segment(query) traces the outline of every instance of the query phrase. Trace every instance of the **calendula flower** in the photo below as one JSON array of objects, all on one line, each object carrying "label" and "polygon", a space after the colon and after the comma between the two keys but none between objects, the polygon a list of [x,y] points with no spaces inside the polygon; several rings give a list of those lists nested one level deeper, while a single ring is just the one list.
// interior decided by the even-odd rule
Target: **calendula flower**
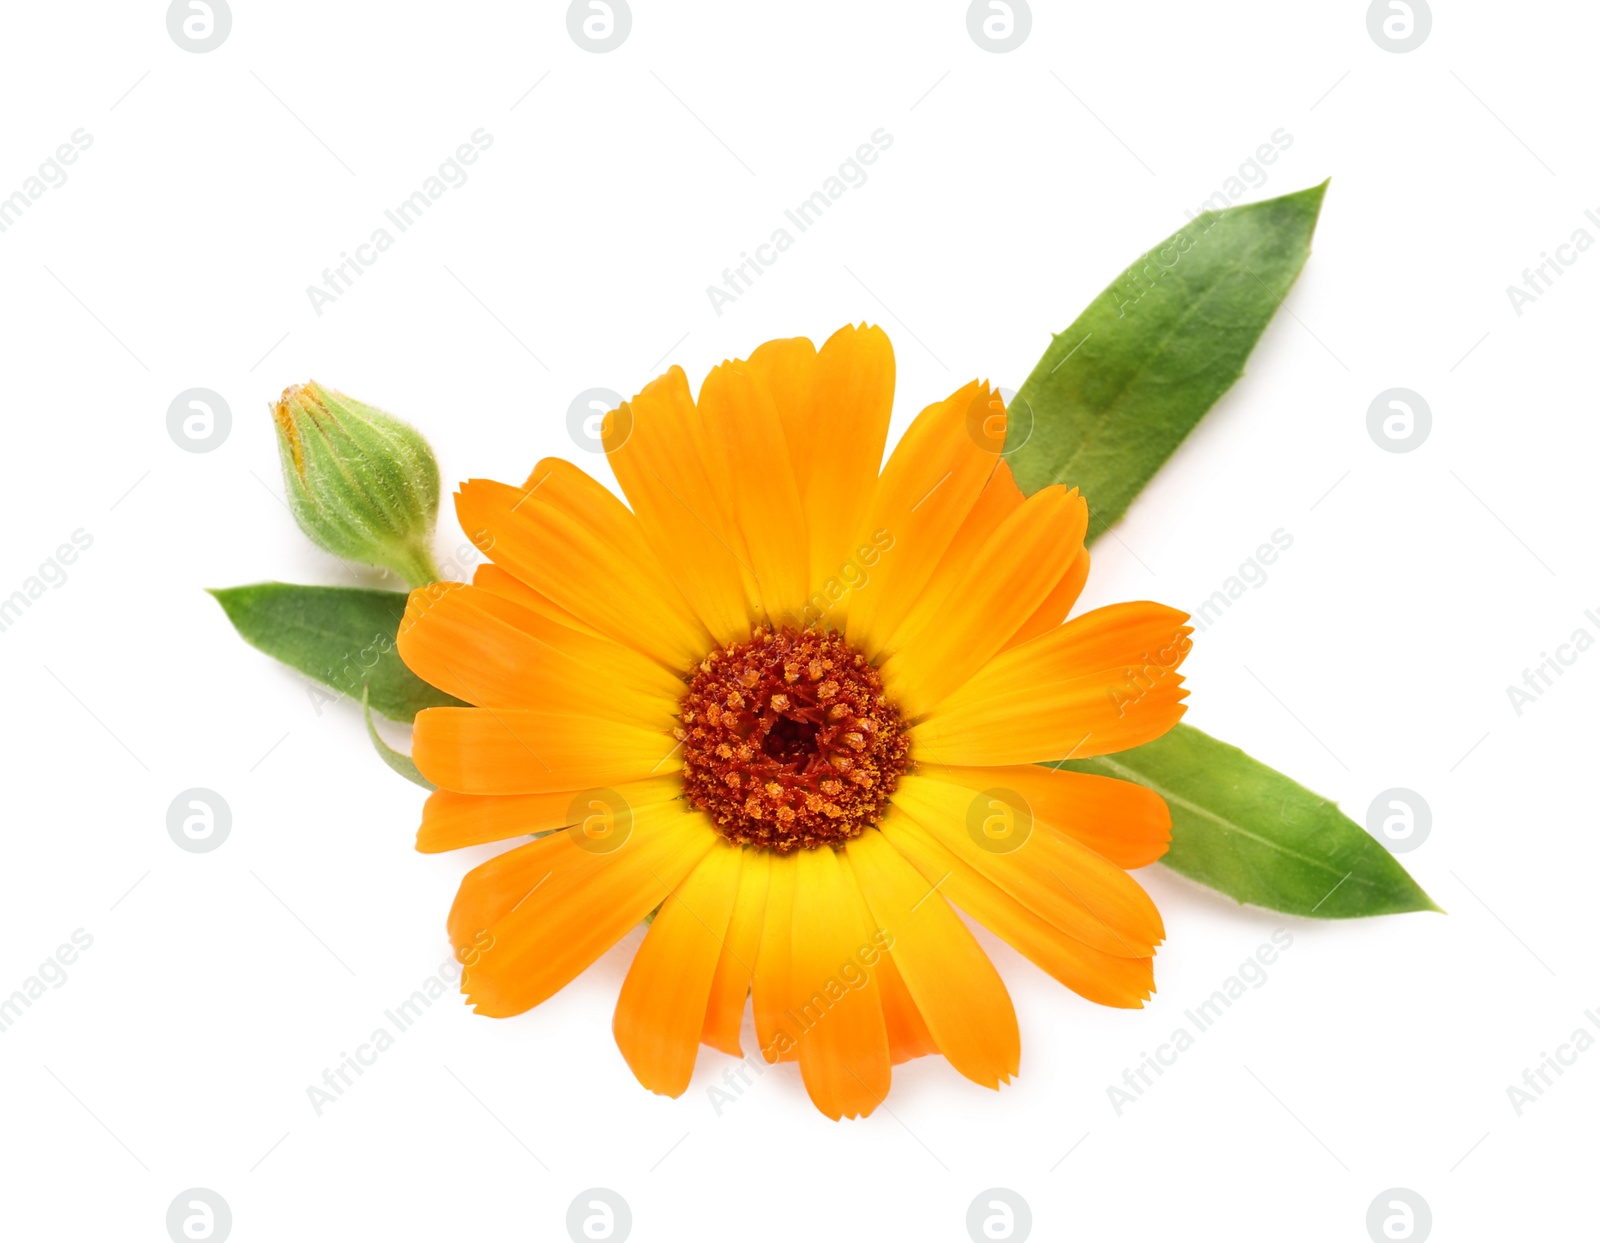
[{"label": "calendula flower", "polygon": [[1061,485],[1023,497],[1002,457],[1004,403],[986,384],[971,383],[920,413],[881,469],[895,383],[892,348],[879,328],[843,328],[818,349],[805,339],[775,340],[710,372],[697,398],[676,366],[606,418],[602,438],[628,504],[565,460],[545,459],[522,486],[473,479],[455,497],[461,525],[490,557],[470,585],[437,583],[413,592],[397,645],[415,673],[475,707],[426,709],[415,720],[414,761],[432,783],[417,847],[437,851],[537,835],[467,873],[447,921],[469,999],[480,1014],[518,1015],[550,997],[656,910],[622,987],[612,1027],[621,1052],[643,1086],[676,1097],[688,1087],[700,1043],[739,1057],[747,996],[761,1056],[796,1062],[816,1107],[832,1118],[869,1114],[888,1094],[892,1064],[936,1051],[973,1082],[996,1088],[1019,1070],[1017,1018],[1000,975],[954,908],[960,908],[1084,998],[1137,1008],[1153,992],[1152,955],[1165,934],[1155,905],[1127,873],[1164,853],[1171,823],[1163,800],[1139,785],[1039,765],[1114,752],[1158,738],[1183,714],[1180,664],[1191,643],[1184,613],[1147,601],[1100,608],[1064,623],[1088,576],[1086,503]]}]

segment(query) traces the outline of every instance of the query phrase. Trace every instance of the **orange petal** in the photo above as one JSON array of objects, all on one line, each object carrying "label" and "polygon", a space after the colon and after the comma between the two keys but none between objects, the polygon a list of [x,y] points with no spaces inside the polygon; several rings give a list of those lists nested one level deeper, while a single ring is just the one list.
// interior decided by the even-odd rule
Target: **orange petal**
[{"label": "orange petal", "polygon": [[559,459],[544,459],[523,489],[487,480],[471,480],[457,493],[457,512],[463,528],[504,568],[600,633],[643,652],[674,671],[690,667],[717,645],[662,569],[637,520],[612,493],[572,465]]},{"label": "orange petal", "polygon": [[[541,618],[593,636],[600,636],[600,632],[541,594],[509,572],[491,562],[483,562],[474,572],[472,585],[503,599],[517,604]],[[479,532],[474,538],[487,543],[491,538],[487,532]]]},{"label": "orange petal", "polygon": [[685,683],[681,677],[632,647],[603,636],[534,593],[504,571],[497,572],[508,582],[517,584],[528,598],[519,598],[498,589],[478,584],[485,571],[496,567],[483,566],[477,574],[469,595],[473,606],[586,667],[592,668],[640,693],[677,702],[683,696]]},{"label": "orange petal", "polygon": [[1066,567],[1056,585],[1036,611],[1006,643],[1005,648],[1013,647],[1052,630],[1063,622],[1080,596],[1090,571],[1090,555],[1087,548],[1079,547]]},{"label": "orange petal", "polygon": [[908,719],[919,718],[968,681],[997,652],[1045,598],[1059,578],[1059,550],[1079,546],[1087,529],[1088,510],[1080,496],[1057,485],[1040,490],[1009,514],[989,536],[937,610],[923,614],[914,609],[901,633],[911,632],[882,668],[888,692]]},{"label": "orange petal", "polygon": [[425,777],[442,789],[475,794],[522,794],[609,787],[678,770],[678,745],[668,732],[597,717],[537,709],[431,708],[417,714],[413,736],[413,759]]},{"label": "orange petal", "polygon": [[1036,825],[1069,835],[1120,867],[1130,869],[1146,866],[1164,856],[1171,838],[1171,814],[1164,799],[1153,790],[1130,781],[1033,764],[995,767],[956,767],[927,764],[918,766],[919,776],[953,782],[975,792],[998,789],[1014,791],[1027,801]]},{"label": "orange petal", "polygon": [[866,518],[855,540],[857,548],[871,548],[878,554],[853,575],[852,589],[843,600],[841,609],[848,617],[846,633],[852,644],[875,660],[913,607],[985,487],[1000,458],[991,445],[972,435],[972,419],[996,399],[987,386],[974,382],[921,412],[896,446],[875,487]]},{"label": "orange petal", "polygon": [[1183,714],[1183,677],[1176,671],[1192,645],[1186,614],[1151,602],[1135,602],[1094,610],[1040,637],[1001,653],[911,730],[914,756],[920,761],[960,765],[1018,764],[1105,754],[1139,745],[1165,733]]},{"label": "orange petal", "polygon": [[726,487],[732,515],[743,535],[749,562],[766,616],[774,622],[799,623],[808,593],[809,527],[789,458],[782,425],[770,392],[743,363],[727,362],[714,369],[703,384],[698,403],[709,451],[722,459],[717,476]]},{"label": "orange petal", "polygon": [[887,651],[897,651],[905,645],[906,638],[918,631],[942,610],[959,582],[978,558],[989,539],[1014,512],[1023,506],[1025,499],[1004,459],[998,462],[974,505],[960,526],[914,606],[886,646]]},{"label": "orange petal", "polygon": [[886,952],[889,939],[887,931],[878,927],[858,882],[857,887],[863,930],[863,944],[879,951],[876,962],[870,966],[877,980],[884,1016],[892,1064],[898,1064],[939,1051],[891,955]]},{"label": "orange petal", "polygon": [[861,529],[883,458],[894,395],[895,361],[889,338],[879,327],[863,325],[842,327],[825,342],[817,356],[813,416],[799,432],[809,457],[805,472],[796,471],[811,529],[810,586],[813,596],[830,580],[843,575],[855,552],[850,543]]},{"label": "orange petal", "polygon": [[746,852],[719,839],[663,903],[623,983],[612,1024],[619,1050],[640,1083],[655,1093],[677,1098],[687,1088],[693,1071],[709,995],[740,884],[740,869]]},{"label": "orange petal", "polygon": [[769,882],[752,991],[752,1004],[758,1041],[763,1058],[769,1063],[797,1060],[798,1050],[792,1036],[783,1029],[785,1012],[789,1004],[792,963],[792,930],[797,859],[794,854],[784,855],[769,853]]},{"label": "orange petal", "polygon": [[1151,959],[1109,955],[1083,944],[1033,912],[920,831],[904,814],[891,810],[879,827],[883,835],[922,875],[925,885],[934,885],[954,903],[1063,984],[1088,1000],[1114,1007],[1139,1008],[1154,989]]},{"label": "orange petal", "polygon": [[804,504],[813,461],[820,440],[816,434],[817,350],[807,337],[772,339],[757,347],[743,364],[771,396],[781,424],[795,482]]},{"label": "orange petal", "polygon": [[1021,1041],[1011,1000],[997,972],[964,924],[917,870],[897,853],[878,829],[870,829],[850,842],[845,851],[878,926],[886,932],[891,955],[937,1047],[959,1073],[984,1086],[996,1088],[1018,1072]]},{"label": "orange petal", "polygon": [[611,415],[606,422],[608,459],[658,558],[685,598],[720,645],[748,638],[751,628],[739,555],[735,552],[708,471],[699,454],[695,427],[698,417],[686,377],[680,368],[674,367]]},{"label": "orange petal", "polygon": [[[430,854],[540,833],[581,823],[589,816],[609,811],[615,819],[617,808],[608,800],[595,807],[603,792],[592,790],[576,790],[520,795],[476,795],[437,790],[426,799],[415,849]],[[670,802],[681,794],[681,780],[675,773],[643,781],[621,784],[610,791],[630,809]]]},{"label": "orange petal", "polygon": [[540,706],[581,710],[601,717],[670,730],[684,685],[660,667],[623,645],[562,627],[492,593],[459,584],[436,582],[411,592],[396,644],[408,667],[426,681],[470,703],[495,708]]},{"label": "orange petal", "polygon": [[766,907],[769,877],[769,851],[747,849],[739,881],[739,893],[732,913],[707,1004],[701,1036],[702,1042],[733,1056],[742,1057],[741,1028],[758,958]]},{"label": "orange petal", "polygon": [[877,960],[878,950],[861,942],[860,899],[854,874],[833,849],[807,849],[797,852],[788,1004],[781,1028],[796,1042],[803,1081],[815,1106],[832,1119],[869,1115],[888,1094],[891,1072],[889,1046],[876,979],[857,955]]},{"label": "orange petal", "polygon": [[640,810],[623,844],[608,851],[589,850],[576,830],[552,834],[508,852],[467,874],[450,917],[451,940],[466,967],[461,988],[478,1012],[497,1017],[520,1013],[549,998],[621,938],[672,891],[720,838],[705,817],[678,802]]},{"label": "orange petal", "polygon": [[[1165,936],[1160,914],[1146,893],[1126,872],[1070,837],[1033,824],[1026,807],[1019,813],[1004,801],[951,783],[906,775],[893,796],[894,805],[906,813],[922,832],[1026,907],[1081,942],[1106,954],[1148,959]],[[1003,832],[989,833],[990,823],[998,821]],[[902,823],[895,832],[909,832]]]}]

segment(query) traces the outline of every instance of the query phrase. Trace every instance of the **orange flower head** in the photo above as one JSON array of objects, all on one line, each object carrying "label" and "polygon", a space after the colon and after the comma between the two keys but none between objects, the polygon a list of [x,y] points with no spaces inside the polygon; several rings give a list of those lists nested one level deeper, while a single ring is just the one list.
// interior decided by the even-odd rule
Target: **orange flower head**
[{"label": "orange flower head", "polygon": [[977,381],[921,411],[884,462],[894,385],[894,355],[881,329],[842,328],[819,349],[803,338],[773,341],[712,371],[696,396],[676,366],[605,417],[601,438],[626,502],[566,461],[546,459],[520,487],[473,479],[456,496],[461,524],[490,559],[468,584],[435,583],[412,593],[397,645],[416,674],[472,706],[428,709],[416,718],[413,759],[432,783],[417,847],[432,851],[528,838],[466,874],[447,923],[470,1002],[483,1015],[518,1015],[546,1000],[655,911],[621,990],[612,1030],[628,1065],[646,1088],[677,1097],[691,1084],[700,1044],[742,1058],[750,1038],[767,1062],[795,1061],[815,1105],[832,1118],[867,1115],[888,1095],[893,1064],[935,1052],[973,1082],[996,1088],[1019,1070],[1018,1024],[1003,982],[957,907],[1091,1002],[1137,1008],[1153,992],[1152,955],[1165,934],[1158,911],[1127,871],[1161,857],[1171,830],[1166,804],[1143,786],[1052,766],[1065,758],[1108,754],[1158,738],[1183,715],[1187,616],[1152,602],[1116,604],[1068,618],[1088,576],[1086,503],[1060,484],[1024,498],[1004,460],[1003,402]]}]

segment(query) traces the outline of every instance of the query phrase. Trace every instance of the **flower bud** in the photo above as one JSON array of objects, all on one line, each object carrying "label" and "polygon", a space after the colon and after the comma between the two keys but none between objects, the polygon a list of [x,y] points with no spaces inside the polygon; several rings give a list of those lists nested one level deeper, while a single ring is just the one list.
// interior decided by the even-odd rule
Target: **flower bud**
[{"label": "flower bud", "polygon": [[314,543],[338,557],[392,570],[414,588],[439,578],[431,549],[440,493],[440,476],[431,448],[417,430],[388,414],[313,382],[288,388],[273,408],[289,506],[299,526]]}]

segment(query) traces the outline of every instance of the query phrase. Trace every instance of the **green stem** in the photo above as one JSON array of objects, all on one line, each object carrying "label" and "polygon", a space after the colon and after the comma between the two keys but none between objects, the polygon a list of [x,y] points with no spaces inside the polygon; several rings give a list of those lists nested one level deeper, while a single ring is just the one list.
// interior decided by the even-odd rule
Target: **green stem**
[{"label": "green stem", "polygon": [[389,567],[399,574],[411,589],[425,586],[440,579],[442,575],[435,561],[430,547],[423,542],[410,547],[397,549]]}]

